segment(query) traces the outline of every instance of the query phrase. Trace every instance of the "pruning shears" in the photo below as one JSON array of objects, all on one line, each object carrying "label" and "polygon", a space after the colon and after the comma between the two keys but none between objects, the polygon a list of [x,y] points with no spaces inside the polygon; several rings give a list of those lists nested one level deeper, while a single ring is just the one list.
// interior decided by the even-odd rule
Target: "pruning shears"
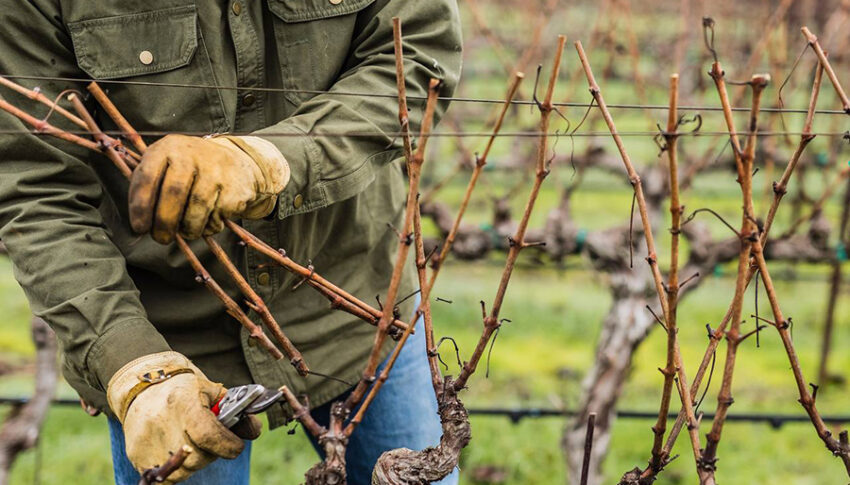
[{"label": "pruning shears", "polygon": [[250,384],[234,387],[228,389],[225,395],[212,406],[211,410],[225,427],[229,428],[235,425],[243,416],[262,413],[282,398],[282,391],[274,389],[270,389],[258,384]]}]

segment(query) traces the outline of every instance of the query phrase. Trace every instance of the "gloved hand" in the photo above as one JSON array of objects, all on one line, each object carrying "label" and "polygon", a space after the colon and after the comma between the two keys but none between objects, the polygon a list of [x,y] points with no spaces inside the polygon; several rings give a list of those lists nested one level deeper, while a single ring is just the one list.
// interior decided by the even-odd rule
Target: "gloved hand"
[{"label": "gloved hand", "polygon": [[110,407],[123,425],[127,456],[138,471],[162,465],[169,457],[169,452],[176,452],[182,445],[187,445],[193,450],[181,467],[172,474],[165,483],[170,484],[185,480],[193,473],[220,457],[231,459],[239,455],[245,447],[242,439],[221,424],[209,408],[227,392],[221,384],[212,382],[182,354],[170,351],[145,356],[128,363],[111,378],[107,388],[107,396]]},{"label": "gloved hand", "polygon": [[202,235],[210,235],[223,230],[223,218],[259,219],[268,215],[274,208],[277,196],[287,185],[290,175],[289,164],[273,144],[260,138],[251,136],[222,136],[207,138],[178,135],[167,135],[149,147],[132,175],[129,193],[129,215],[132,228],[139,233],[151,232],[153,239],[164,244],[170,243],[178,232],[188,239],[196,239]]}]

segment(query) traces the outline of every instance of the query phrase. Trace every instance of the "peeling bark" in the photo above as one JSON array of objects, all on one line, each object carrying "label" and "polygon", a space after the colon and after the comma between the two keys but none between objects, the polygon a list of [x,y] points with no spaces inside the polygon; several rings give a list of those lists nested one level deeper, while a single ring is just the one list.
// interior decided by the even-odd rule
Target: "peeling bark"
[{"label": "peeling bark", "polygon": [[440,399],[438,412],[440,416],[443,432],[439,446],[429,447],[421,451],[416,451],[405,448],[395,449],[384,453],[379,459],[373,471],[372,485],[425,485],[442,479],[452,472],[458,462],[460,454],[471,438],[471,430],[467,412],[452,385],[451,379],[447,378],[445,387]]},{"label": "peeling bark", "polygon": [[319,443],[322,447],[325,455],[323,460],[312,467],[305,473],[306,485],[346,485],[346,466],[345,455],[348,442],[348,438],[343,432],[343,423],[348,413],[342,402],[335,402],[331,408],[329,428],[327,432],[318,437]]},{"label": "peeling bark", "polygon": [[55,393],[58,374],[57,365],[57,345],[54,333],[42,319],[35,317],[31,320],[32,335],[36,350],[36,364],[35,389],[32,398],[25,404],[12,411],[0,430],[0,485],[8,484],[11,467],[19,454],[33,447],[37,444],[43,422]]}]

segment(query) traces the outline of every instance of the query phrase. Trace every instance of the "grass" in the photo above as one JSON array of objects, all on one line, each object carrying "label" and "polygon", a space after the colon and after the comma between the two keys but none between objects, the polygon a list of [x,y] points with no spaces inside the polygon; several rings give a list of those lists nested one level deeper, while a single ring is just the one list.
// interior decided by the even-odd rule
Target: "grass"
[{"label": "grass", "polygon": [[[599,324],[611,301],[600,275],[581,269],[562,270],[531,268],[523,263],[512,282],[502,315],[512,320],[503,328],[492,356],[490,379],[476,374],[464,399],[470,407],[483,406],[575,407],[581,395],[580,377],[592,362]],[[726,427],[720,451],[719,482],[735,484],[761,483],[781,476],[784,483],[834,483],[844,476],[840,462],[830,457],[808,424],[788,424],[778,431],[762,424],[731,423]],[[564,420],[551,418],[527,419],[515,425],[503,418],[472,417],[474,439],[462,457],[462,484],[472,484],[473,470],[489,465],[505,469],[508,483],[561,484],[565,473],[559,442]],[[45,485],[64,483],[72,475],[77,483],[104,483],[110,479],[109,447],[105,419],[87,417],[78,408],[52,408],[40,447],[41,463],[35,450],[24,454],[14,468],[12,484],[30,483],[37,468]],[[777,335],[771,330],[764,332],[760,350],[750,341],[741,350],[736,375],[734,411],[801,413],[789,369]],[[471,351],[480,328],[479,299],[491,300],[501,268],[497,260],[447,266],[435,294],[450,298],[454,303],[435,305],[438,334],[455,337],[464,357]],[[826,281],[809,281],[778,281],[778,289],[787,313],[795,318],[794,337],[806,375],[813,378],[827,288]],[[293,437],[282,430],[264,434],[254,448],[253,475],[256,484],[299,483],[302,474],[316,459],[300,428]],[[706,345],[704,323],[719,321],[731,296],[732,282],[727,276],[711,277],[681,304],[681,343],[685,361],[694,366]],[[655,330],[635,355],[633,371],[620,401],[621,409],[656,410],[662,378],[655,368],[663,364],[664,335]],[[32,351],[29,341],[26,303],[11,276],[10,263],[0,261],[0,298],[7,315],[0,325],[3,361],[28,361]],[[645,464],[651,440],[650,421],[618,420],[613,429],[611,452],[604,466],[610,482],[628,468]],[[663,475],[661,483],[692,483],[693,467],[683,439],[676,451],[682,454]],[[819,394],[818,406],[825,415],[846,412],[847,391],[843,388],[829,388]],[[0,395],[27,395],[31,384],[25,371],[0,378]],[[582,195],[581,207],[612,207],[611,194],[590,191]],[[777,268],[818,279],[824,275],[818,267]],[[849,368],[850,357],[836,352],[831,363],[834,370]],[[838,329],[844,329],[850,322],[844,297],[838,312]],[[703,409],[714,409],[718,379],[714,380]],[[839,331],[833,344],[837,350],[850,344],[847,332]],[[456,373],[453,356],[444,348],[444,360],[450,364],[449,373]],[[613,210],[599,211],[608,222],[622,215]],[[74,394],[64,385],[59,394],[70,398]],[[568,268],[581,267],[579,260],[570,260]],[[555,200],[549,190],[543,200]],[[459,188],[451,187],[448,198]]]}]

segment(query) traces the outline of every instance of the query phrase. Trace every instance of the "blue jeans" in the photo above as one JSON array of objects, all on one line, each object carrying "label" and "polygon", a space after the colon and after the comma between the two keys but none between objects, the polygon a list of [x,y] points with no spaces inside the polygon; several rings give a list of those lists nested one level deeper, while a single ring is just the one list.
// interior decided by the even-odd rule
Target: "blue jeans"
[{"label": "blue jeans", "polygon": [[[398,358],[387,381],[370,406],[361,423],[351,437],[346,451],[346,465],[349,485],[367,485],[371,483],[371,475],[374,465],[381,454],[388,450],[403,447],[417,450],[437,445],[442,433],[427,362],[423,324],[421,320],[417,324],[416,333],[410,337]],[[251,443],[247,441],[244,451],[234,460],[219,459],[196,473],[184,483],[188,485],[247,485],[249,480]],[[138,485],[139,477],[126,455],[124,438],[120,423],[110,417],[109,424],[111,438],[113,463],[116,485]],[[313,418],[326,425],[329,417],[329,404],[313,410]],[[441,485],[457,485],[458,473],[456,469],[450,476],[437,483]],[[318,448],[313,439],[314,447]]]}]

